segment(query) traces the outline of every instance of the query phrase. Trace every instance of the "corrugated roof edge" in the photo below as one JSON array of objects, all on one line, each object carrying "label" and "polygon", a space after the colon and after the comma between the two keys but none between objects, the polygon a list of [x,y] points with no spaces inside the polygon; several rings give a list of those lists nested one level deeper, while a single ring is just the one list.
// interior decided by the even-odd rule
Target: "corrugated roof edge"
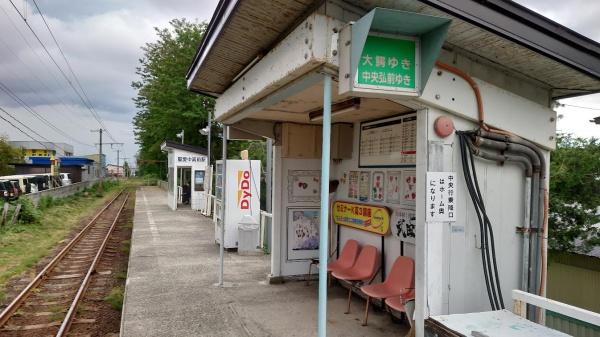
[{"label": "corrugated roof edge", "polygon": [[[510,0],[489,0],[485,1],[467,0],[453,1],[443,0],[417,0],[423,3],[466,21],[528,48],[599,80],[600,78],[600,62],[588,62],[582,65],[572,59],[568,60],[550,52],[546,49],[532,43],[527,43],[505,33],[501,26],[479,20],[470,12],[465,10],[468,6],[479,5],[525,24],[530,28],[572,47],[569,57],[576,53],[582,55],[586,54],[594,58],[600,58],[600,44],[536,12]],[[193,61],[186,75],[187,80],[192,75],[206,47],[207,42],[212,36],[217,26],[223,18],[225,11],[231,0],[220,0],[207,28],[206,32],[198,48]],[[217,98],[220,93],[205,92],[189,88],[192,91]],[[567,97],[579,96],[579,92]]]},{"label": "corrugated roof edge", "polygon": [[[419,1],[491,32],[577,70],[594,78],[600,79],[600,44],[532,10],[510,0],[489,0],[485,1],[465,0],[419,0]],[[481,6],[492,11],[520,22],[531,29],[570,46],[571,50],[562,50],[562,55],[552,51],[540,41],[532,42],[524,33],[530,33],[534,32],[516,32],[514,27],[504,27],[507,22],[491,21],[486,21],[476,12],[475,6]],[[595,62],[582,62],[581,57],[586,57],[586,55],[596,59]]]},{"label": "corrugated roof edge", "polygon": [[207,31],[205,33],[197,50],[193,61],[186,74],[186,79],[189,79],[200,58],[200,56],[207,42],[211,37],[214,33],[215,27],[217,26],[217,22],[221,20],[226,8],[231,0],[220,0],[214,13],[207,27]]},{"label": "corrugated roof edge", "polygon": [[182,150],[200,154],[207,155],[208,153],[206,148],[201,147],[192,145],[184,144],[169,140],[165,140],[161,145],[161,148],[168,147],[169,147]]}]

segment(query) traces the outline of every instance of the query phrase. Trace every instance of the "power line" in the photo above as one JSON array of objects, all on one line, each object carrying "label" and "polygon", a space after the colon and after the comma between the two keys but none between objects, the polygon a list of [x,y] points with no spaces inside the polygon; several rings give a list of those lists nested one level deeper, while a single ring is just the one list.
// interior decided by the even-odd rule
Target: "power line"
[{"label": "power line", "polygon": [[[11,114],[7,111],[1,107],[0,106],[0,111],[2,111],[7,115],[27,129],[41,138],[49,142],[48,140],[30,128],[26,125],[19,121]],[[41,145],[46,149],[48,149],[48,147],[44,144],[29,134],[24,131],[8,120],[1,116],[0,117],[2,119],[21,132],[33,140],[37,142]]]},{"label": "power line", "polygon": [[[53,72],[46,65],[42,60],[36,50],[34,50],[27,40],[22,34],[20,30],[16,27],[14,23],[8,14],[1,5],[0,8],[8,18],[10,22],[13,27],[25,42],[29,48],[33,53],[42,66],[42,68],[46,70],[54,80],[55,83],[60,87],[61,83]],[[3,41],[0,36],[0,41],[6,50],[7,50],[21,63],[23,67],[27,69],[32,76],[49,92],[52,92],[52,89],[46,84],[44,80],[37,75],[34,70],[17,55],[4,40]],[[69,111],[74,113],[73,116],[75,119],[78,113],[72,106],[67,104],[61,97],[57,95],[56,97],[59,101],[60,105],[64,107],[65,111]],[[27,83],[26,83],[30,90],[34,92],[36,95],[41,96],[40,94]],[[55,112],[60,113],[54,106],[55,105],[50,105]],[[84,128],[81,124],[77,123],[80,128]]]},{"label": "power line", "polygon": [[106,132],[112,140],[116,142],[115,140],[102,121],[99,115],[94,108],[86,92],[80,82],[77,76],[73,70],[68,60],[50,27],[47,22],[41,10],[36,1],[37,0],[32,0],[44,24],[48,30],[59,51],[67,66],[69,70],[76,82],[81,91],[87,100],[98,121],[104,128]]},{"label": "power line", "polygon": [[[65,137],[85,146],[93,147],[93,145],[87,144],[80,141],[74,138],[58,128],[25,102],[0,80],[0,90],[2,90],[16,102],[35,117],[54,130]],[[58,147],[57,143],[53,143],[54,145]]]},{"label": "power line", "polygon": [[[93,108],[90,103],[87,102],[81,94],[75,87],[72,82],[54,58],[45,45],[41,40],[35,31],[31,26],[27,20],[19,10],[14,3],[13,0],[9,0],[10,3],[32,33],[36,39],[40,44],[53,63],[79,98],[86,108],[90,111],[92,115],[103,128],[105,128],[104,124],[101,119],[97,113]],[[75,78],[77,83],[80,85],[76,76]],[[107,132],[110,137],[114,141],[113,137]],[[85,96],[85,93],[82,89],[82,91]]]}]

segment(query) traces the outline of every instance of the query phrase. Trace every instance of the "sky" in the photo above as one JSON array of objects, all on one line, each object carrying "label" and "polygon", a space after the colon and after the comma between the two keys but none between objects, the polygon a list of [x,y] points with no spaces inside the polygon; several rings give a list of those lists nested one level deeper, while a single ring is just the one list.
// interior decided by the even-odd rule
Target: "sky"
[{"label": "sky", "polygon": [[[132,100],[136,94],[129,84],[137,79],[135,69],[142,55],[141,46],[156,39],[154,27],[166,27],[172,18],[186,18],[192,21],[209,21],[217,4],[218,0],[178,0],[174,1],[154,0],[107,0],[85,1],[59,0],[36,0],[77,78],[73,77],[31,0],[13,0],[16,10],[8,0],[1,0],[0,5],[0,88],[7,89],[34,111],[28,111],[0,89],[0,106],[30,129],[18,124],[2,111],[0,115],[36,138],[41,139],[35,133],[55,142],[66,142],[74,145],[76,155],[97,153],[98,134],[90,131],[101,127],[92,114],[96,112],[112,137],[105,135],[104,142],[125,143],[122,147],[103,147],[110,163],[116,163],[116,148],[122,150],[120,157],[126,157],[132,162],[137,151],[131,122],[136,110]],[[600,11],[600,3],[587,0],[517,0],[522,4],[596,41],[600,41],[600,25],[596,22]],[[584,137],[600,136],[600,127],[589,122],[593,117],[600,116],[600,111],[567,106],[574,105],[600,109],[600,94],[560,101],[566,106],[557,108],[559,115],[558,130]],[[12,140],[30,140],[14,127],[0,119],[0,135],[6,135]],[[22,14],[64,72],[62,75],[23,21],[16,9]],[[62,131],[56,131],[33,115],[37,114]],[[78,80],[85,92],[79,91]],[[75,89],[70,87],[67,77]]]}]

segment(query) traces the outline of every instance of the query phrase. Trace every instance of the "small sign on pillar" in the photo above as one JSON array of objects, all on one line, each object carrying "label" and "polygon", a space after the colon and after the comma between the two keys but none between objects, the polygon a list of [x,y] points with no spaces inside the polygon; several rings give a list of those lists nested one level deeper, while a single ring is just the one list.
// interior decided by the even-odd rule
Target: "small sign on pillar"
[{"label": "small sign on pillar", "polygon": [[426,187],[426,222],[455,222],[457,217],[456,200],[456,172],[427,172]]}]

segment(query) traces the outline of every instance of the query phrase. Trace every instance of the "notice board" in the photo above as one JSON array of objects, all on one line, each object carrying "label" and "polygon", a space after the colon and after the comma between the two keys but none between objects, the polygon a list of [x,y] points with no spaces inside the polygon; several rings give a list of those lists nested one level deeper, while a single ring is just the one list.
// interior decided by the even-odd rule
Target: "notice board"
[{"label": "notice board", "polygon": [[417,124],[417,119],[416,112],[399,116],[373,121],[361,123],[359,147],[359,167],[408,167],[415,166],[416,162]]}]

